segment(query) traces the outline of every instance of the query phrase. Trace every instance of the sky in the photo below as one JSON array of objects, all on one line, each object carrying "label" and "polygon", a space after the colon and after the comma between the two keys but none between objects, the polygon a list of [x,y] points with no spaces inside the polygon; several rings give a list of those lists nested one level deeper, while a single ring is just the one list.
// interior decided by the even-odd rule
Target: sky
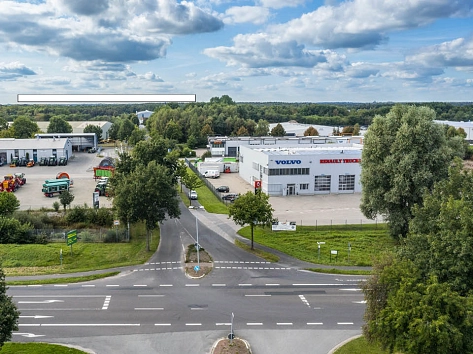
[{"label": "sky", "polygon": [[429,102],[435,101],[473,102],[473,0],[315,0],[197,0],[193,1],[153,0],[0,0],[0,104],[16,104],[18,94],[195,94],[198,102],[207,102],[213,97],[228,95],[236,102]]}]

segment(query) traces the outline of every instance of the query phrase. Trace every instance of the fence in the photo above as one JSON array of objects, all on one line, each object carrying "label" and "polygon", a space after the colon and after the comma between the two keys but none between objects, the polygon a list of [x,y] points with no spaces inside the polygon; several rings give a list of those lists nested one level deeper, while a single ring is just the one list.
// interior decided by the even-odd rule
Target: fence
[{"label": "fence", "polygon": [[[110,243],[129,242],[129,234],[128,229],[121,228],[111,229],[104,229],[76,229],[78,242],[91,243],[97,243],[101,242],[106,243]],[[72,229],[35,229],[31,231],[31,235],[37,237],[43,237],[48,242],[65,242],[67,233]]]},{"label": "fence", "polygon": [[208,188],[217,198],[223,202],[229,202],[222,199],[221,193],[217,191],[215,187],[200,173],[193,163],[186,158],[185,157],[185,161],[190,169],[203,181]]}]

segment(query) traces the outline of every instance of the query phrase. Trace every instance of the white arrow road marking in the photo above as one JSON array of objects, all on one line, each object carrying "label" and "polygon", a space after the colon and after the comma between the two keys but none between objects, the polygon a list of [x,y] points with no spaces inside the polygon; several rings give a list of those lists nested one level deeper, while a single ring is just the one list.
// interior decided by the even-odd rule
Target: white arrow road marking
[{"label": "white arrow road marking", "polygon": [[39,337],[46,336],[44,335],[36,335],[32,333],[11,333],[14,335],[19,335],[30,338]]},{"label": "white arrow road marking", "polygon": [[21,315],[18,317],[23,318],[29,318],[40,319],[49,318],[53,318],[54,316],[39,315],[29,316],[21,316]]},{"label": "white arrow road marking", "polygon": [[41,301],[20,301],[17,303],[22,304],[41,304],[50,303],[65,302],[62,300],[45,300]]}]

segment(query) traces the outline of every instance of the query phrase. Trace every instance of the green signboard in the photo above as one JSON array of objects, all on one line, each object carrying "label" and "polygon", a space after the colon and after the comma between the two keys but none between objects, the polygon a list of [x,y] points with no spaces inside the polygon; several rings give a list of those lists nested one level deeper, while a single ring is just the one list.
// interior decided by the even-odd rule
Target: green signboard
[{"label": "green signboard", "polygon": [[67,246],[71,246],[73,244],[77,242],[77,232],[76,230],[72,230],[67,233]]}]

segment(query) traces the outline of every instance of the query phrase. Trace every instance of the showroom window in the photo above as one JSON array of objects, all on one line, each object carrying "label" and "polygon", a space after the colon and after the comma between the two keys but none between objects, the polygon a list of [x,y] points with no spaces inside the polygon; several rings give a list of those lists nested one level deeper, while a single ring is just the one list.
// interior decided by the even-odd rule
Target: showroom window
[{"label": "showroom window", "polygon": [[355,175],[340,175],[339,178],[339,191],[354,191],[355,187]]},{"label": "showroom window", "polygon": [[318,176],[315,176],[315,185],[314,190],[317,191],[330,191],[331,187],[331,175],[322,175]]}]

